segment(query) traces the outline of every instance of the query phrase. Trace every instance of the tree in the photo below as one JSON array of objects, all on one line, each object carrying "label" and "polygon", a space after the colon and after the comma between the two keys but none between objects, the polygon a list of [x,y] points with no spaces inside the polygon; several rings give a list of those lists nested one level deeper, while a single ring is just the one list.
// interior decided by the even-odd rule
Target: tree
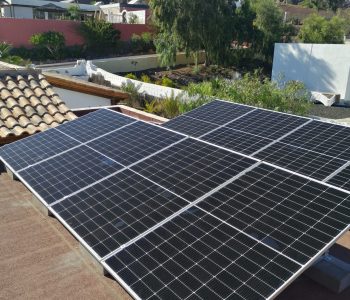
[{"label": "tree", "polygon": [[69,6],[67,10],[68,12],[69,18],[72,20],[78,20],[79,18],[80,10],[79,5],[75,4],[73,4]]},{"label": "tree", "polygon": [[53,59],[59,59],[61,54],[61,50],[65,47],[65,38],[63,34],[59,32],[52,31],[48,31],[48,32],[41,33],[33,35],[30,39],[31,45],[32,43],[35,47],[47,49],[51,55]]},{"label": "tree", "polygon": [[331,9],[335,12],[338,8],[340,8],[345,4],[345,0],[304,0],[303,2],[302,0],[302,5],[312,8],[315,8],[319,10],[326,9]]},{"label": "tree", "polygon": [[253,4],[256,14],[256,18],[254,21],[254,25],[258,31],[254,47],[264,54],[267,60],[271,60],[273,55],[274,48],[274,44],[278,42],[285,42],[289,41],[293,33],[293,28],[290,24],[285,24],[283,18],[283,13],[279,8],[274,0],[266,0],[262,1],[257,1]]},{"label": "tree", "polygon": [[188,55],[194,54],[203,49],[206,53],[206,64],[215,63],[224,63],[232,40],[233,21],[235,8],[232,0],[212,0],[208,1],[196,0],[150,0],[149,3],[153,13],[153,20],[159,32],[155,42],[157,50],[161,57],[161,63],[168,66],[174,65],[177,51],[183,49]]},{"label": "tree", "polygon": [[301,42],[308,43],[317,43],[322,44],[326,43],[335,44],[340,44],[344,43],[344,38],[346,26],[345,20],[337,16],[336,16],[329,20],[323,17],[316,14],[314,14],[305,19],[299,33],[298,38]]},{"label": "tree", "polygon": [[94,51],[99,53],[103,53],[108,51],[115,47],[117,42],[120,37],[120,31],[115,29],[112,24],[107,22],[103,20],[96,20],[90,19],[87,21],[81,23],[80,27],[80,31],[84,38],[86,43],[87,48],[91,51]]}]

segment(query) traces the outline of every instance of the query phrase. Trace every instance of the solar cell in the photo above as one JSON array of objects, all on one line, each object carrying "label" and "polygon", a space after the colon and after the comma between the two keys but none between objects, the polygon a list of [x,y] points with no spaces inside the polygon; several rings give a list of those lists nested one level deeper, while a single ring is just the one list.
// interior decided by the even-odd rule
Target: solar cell
[{"label": "solar cell", "polygon": [[350,160],[350,127],[347,127],[323,122],[317,121],[313,121],[283,139],[282,142],[287,143],[318,152],[318,153],[325,154],[342,159],[346,160]]},{"label": "solar cell", "polygon": [[272,163],[276,165],[302,174],[319,180],[323,180],[345,164],[346,161],[312,151],[286,144],[277,142],[278,143],[273,144],[260,152],[256,153],[254,156],[259,159]]},{"label": "solar cell", "polygon": [[291,115],[279,113],[271,111],[259,109],[258,109],[245,116],[237,120],[232,122],[225,126],[244,132],[267,138],[274,139],[282,138],[281,137],[309,121],[309,119],[299,117]]},{"label": "solar cell", "polygon": [[19,172],[19,174],[34,191],[48,204],[50,204],[99,180],[121,169],[121,165],[83,145],[79,147],[47,160]]},{"label": "solar cell", "polygon": [[18,171],[33,164],[60,153],[80,144],[80,143],[62,133],[55,129],[48,129],[50,130],[31,136],[10,144],[1,147],[0,154],[2,158],[14,171]]},{"label": "solar cell", "polygon": [[219,127],[217,125],[209,122],[196,119],[189,117],[186,115],[182,115],[182,116],[172,119],[169,121],[163,124],[163,127],[165,127],[182,133],[193,137],[199,137]]},{"label": "solar cell", "polygon": [[190,201],[193,201],[230,179],[255,163],[254,160],[239,155],[193,139],[189,138],[131,167],[135,171],[152,180]]},{"label": "solar cell", "polygon": [[94,112],[88,114],[75,120],[71,121],[59,126],[57,129],[62,132],[77,140],[81,142],[86,142],[99,136],[114,130],[131,123],[136,120],[126,116],[106,109],[101,109]]},{"label": "solar cell", "polygon": [[244,115],[249,112],[250,112],[256,109],[251,107],[217,100],[209,103],[191,111],[185,115],[185,116],[208,122],[214,124],[219,125],[223,125],[235,119]]},{"label": "solar cell", "polygon": [[199,207],[208,212],[227,222],[236,228],[255,238],[300,263],[305,264],[321,251],[329,243],[350,225],[350,216],[349,195],[330,187],[264,164],[262,164],[225,187],[198,204]]},{"label": "solar cell", "polygon": [[52,207],[67,224],[101,257],[106,255],[168,217],[188,204],[188,202],[180,198],[129,170],[125,170],[108,178],[58,203]]},{"label": "solar cell", "polygon": [[214,144],[236,151],[249,155],[250,155],[271,143],[272,141],[271,139],[263,138],[256,135],[251,134],[224,127],[218,129],[201,137],[201,139]]},{"label": "solar cell", "polygon": [[95,140],[87,144],[87,145],[126,166],[131,164],[152,154],[180,140],[185,138],[184,136],[156,126],[141,122],[137,122],[120,129]]},{"label": "solar cell", "polygon": [[300,265],[251,238],[197,208],[191,208],[119,252],[107,259],[105,263],[136,295],[142,299],[263,299],[268,297],[296,272],[300,269]]}]

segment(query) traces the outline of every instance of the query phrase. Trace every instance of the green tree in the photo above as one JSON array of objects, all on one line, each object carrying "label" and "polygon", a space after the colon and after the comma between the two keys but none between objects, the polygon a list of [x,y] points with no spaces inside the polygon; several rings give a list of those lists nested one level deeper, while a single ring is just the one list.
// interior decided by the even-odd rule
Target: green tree
[{"label": "green tree", "polygon": [[196,53],[202,49],[206,51],[206,64],[215,63],[224,63],[232,40],[233,21],[235,8],[232,0],[212,0],[208,1],[196,0],[150,0],[149,3],[153,13],[153,21],[159,32],[155,42],[156,48],[161,57],[161,63],[167,66],[174,65],[177,51],[183,49],[188,55]]},{"label": "green tree", "polygon": [[330,9],[334,11],[334,12],[339,8],[340,8],[345,4],[345,0],[304,0],[303,2],[302,0],[302,5],[312,8],[315,8],[319,10],[326,9]]},{"label": "green tree", "polygon": [[109,51],[115,47],[120,37],[120,31],[115,29],[112,24],[107,22],[103,20],[90,19],[87,21],[81,23],[80,27],[80,31],[85,40],[87,48],[91,51],[94,51],[98,53],[104,53]]},{"label": "green tree", "polygon": [[316,14],[314,14],[305,19],[299,33],[298,38],[301,42],[308,43],[317,43],[321,44],[325,43],[336,44],[340,44],[344,43],[344,37],[346,28],[346,24],[345,20],[337,16],[336,16],[329,20],[323,17]]},{"label": "green tree", "polygon": [[72,20],[79,20],[80,9],[78,5],[77,4],[73,4],[69,6],[67,10],[68,12],[69,18]]},{"label": "green tree", "polygon": [[61,55],[61,51],[65,46],[65,38],[63,34],[59,32],[52,31],[48,31],[48,32],[41,33],[33,35],[30,39],[31,44],[38,48],[43,48],[48,50],[50,54],[53,59],[59,59]]},{"label": "green tree", "polygon": [[256,14],[256,18],[254,21],[254,25],[258,31],[254,47],[266,56],[267,61],[271,61],[272,59],[274,48],[274,44],[278,42],[288,42],[293,34],[293,27],[289,24],[285,24],[283,18],[283,14],[282,12],[274,0],[266,0],[262,1],[257,1],[253,4]]}]

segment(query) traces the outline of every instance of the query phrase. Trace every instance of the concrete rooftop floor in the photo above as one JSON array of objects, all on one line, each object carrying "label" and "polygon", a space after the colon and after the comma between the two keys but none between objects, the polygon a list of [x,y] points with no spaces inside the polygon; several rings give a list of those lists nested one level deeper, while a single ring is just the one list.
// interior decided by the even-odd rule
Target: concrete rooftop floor
[{"label": "concrete rooftop floor", "polygon": [[[32,195],[20,182],[11,180],[7,173],[1,173],[0,178],[0,299],[118,299],[123,300],[132,299],[116,281],[103,275],[93,262],[81,249],[77,240],[56,219],[44,215],[30,200]],[[318,300],[350,300],[350,288],[338,295],[315,283],[306,277],[302,275],[280,295],[275,299],[282,300],[295,300],[299,299]],[[330,251],[350,263],[350,234],[348,232]]]}]

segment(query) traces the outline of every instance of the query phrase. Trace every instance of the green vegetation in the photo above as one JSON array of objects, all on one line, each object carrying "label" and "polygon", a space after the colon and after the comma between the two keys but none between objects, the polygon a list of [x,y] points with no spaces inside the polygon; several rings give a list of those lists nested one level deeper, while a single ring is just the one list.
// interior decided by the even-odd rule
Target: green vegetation
[{"label": "green vegetation", "polygon": [[23,59],[22,57],[15,55],[11,55],[12,47],[12,45],[6,42],[0,42],[0,60],[5,62],[8,63],[22,66],[26,66],[30,64],[31,63],[30,60]]},{"label": "green vegetation", "polygon": [[78,5],[76,4],[72,4],[68,7],[67,11],[68,11],[69,18],[72,20],[79,20],[80,13],[80,9]]},{"label": "green vegetation", "polygon": [[174,82],[170,79],[168,77],[164,76],[164,77],[156,82],[156,84],[167,87],[171,87],[171,88],[175,87],[175,86]]},{"label": "green vegetation", "polygon": [[153,38],[152,34],[148,32],[145,32],[140,35],[134,34],[133,34],[131,38],[131,48],[133,53],[145,53],[150,51],[151,50],[153,51],[154,49]]},{"label": "green vegetation", "polygon": [[127,73],[129,74],[125,75],[125,79],[126,78],[134,80],[138,80],[137,76],[136,75],[132,73]]},{"label": "green vegetation", "polygon": [[140,78],[141,81],[147,83],[152,83],[152,82],[151,78],[147,75],[146,74],[142,74]]},{"label": "green vegetation", "polygon": [[312,8],[315,8],[319,10],[331,9],[332,10],[335,12],[338,8],[340,8],[344,5],[345,1],[346,0],[303,0],[301,4],[304,6]]},{"label": "green vegetation", "polygon": [[30,39],[31,44],[35,46],[38,49],[46,49],[50,54],[53,59],[59,59],[61,56],[61,52],[62,50],[65,46],[65,38],[63,34],[59,32],[52,31],[48,31],[46,32],[33,35]]},{"label": "green vegetation", "polygon": [[329,20],[323,17],[316,14],[314,14],[305,19],[299,33],[298,38],[301,42],[308,43],[329,43],[340,44],[344,43],[344,37],[346,30],[347,25],[345,20],[337,16],[334,17]]},{"label": "green vegetation", "polygon": [[235,81],[229,81],[221,79],[213,80],[209,82],[205,82],[198,84],[190,84],[187,90],[191,96],[199,95],[203,102],[208,101],[213,97],[229,100],[235,102],[274,110],[284,112],[292,113],[300,115],[306,115],[310,107],[309,96],[305,87],[301,82],[289,81],[281,86],[267,78],[262,79],[259,73],[255,72],[254,74],[247,74],[240,79]]},{"label": "green vegetation", "polygon": [[108,53],[115,50],[117,46],[117,42],[120,38],[120,31],[114,29],[113,24],[102,20],[93,19],[89,19],[89,20],[81,23],[80,27],[80,31],[85,40],[87,49],[89,52],[104,53]]}]

